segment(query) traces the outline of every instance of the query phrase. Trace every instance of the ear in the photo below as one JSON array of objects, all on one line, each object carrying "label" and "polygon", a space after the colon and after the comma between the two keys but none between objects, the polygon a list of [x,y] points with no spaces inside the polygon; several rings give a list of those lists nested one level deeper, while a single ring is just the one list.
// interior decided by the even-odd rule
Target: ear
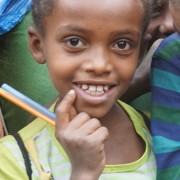
[{"label": "ear", "polygon": [[29,43],[29,48],[32,54],[36,61],[40,64],[44,64],[46,61],[45,55],[43,47],[42,35],[40,35],[40,34],[35,28],[31,27],[28,29]]}]

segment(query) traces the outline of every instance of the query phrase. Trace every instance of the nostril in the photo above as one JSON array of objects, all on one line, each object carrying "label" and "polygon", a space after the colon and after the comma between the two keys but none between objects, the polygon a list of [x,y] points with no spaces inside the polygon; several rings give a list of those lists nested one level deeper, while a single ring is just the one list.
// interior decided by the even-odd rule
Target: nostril
[{"label": "nostril", "polygon": [[92,63],[87,63],[83,65],[83,69],[87,72],[89,72],[93,71]]},{"label": "nostril", "polygon": [[87,63],[83,65],[83,69],[85,72],[92,73],[100,74],[109,73],[111,70],[112,69],[110,64],[104,61],[99,60],[98,62],[98,59],[95,61],[96,60],[90,61]]},{"label": "nostril", "polygon": [[173,27],[169,26],[161,25],[159,29],[160,33],[165,35],[166,36],[167,36],[173,33],[174,31],[174,27],[172,26]]}]

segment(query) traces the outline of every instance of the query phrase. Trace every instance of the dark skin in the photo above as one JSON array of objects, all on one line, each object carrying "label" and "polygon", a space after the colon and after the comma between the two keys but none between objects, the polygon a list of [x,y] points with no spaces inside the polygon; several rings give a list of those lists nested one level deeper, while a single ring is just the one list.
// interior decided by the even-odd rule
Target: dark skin
[{"label": "dark skin", "polygon": [[[65,150],[71,162],[72,168],[71,179],[98,179],[104,168],[105,164],[121,164],[133,162],[137,160],[143,155],[145,148],[144,142],[135,131],[133,123],[122,107],[116,103],[116,99],[126,91],[132,79],[135,70],[138,65],[141,52],[141,47],[143,40],[142,24],[144,15],[144,10],[141,1],[136,2],[133,0],[112,0],[106,1],[106,5],[102,7],[103,0],[95,1],[83,1],[77,0],[73,1],[59,1],[53,11],[52,15],[45,18],[45,33],[43,35],[33,28],[29,28],[30,46],[31,52],[38,63],[47,63],[48,68],[51,79],[54,85],[59,92],[59,103],[56,109],[57,120],[56,121],[56,137]],[[98,91],[91,90],[95,88]]]},{"label": "dark skin", "polygon": [[[144,152],[145,148],[143,140],[136,134],[134,127],[132,124],[132,121],[129,120],[129,116],[122,110],[121,114],[122,120],[121,122],[117,122],[117,120],[110,122],[108,116],[106,122],[101,122],[103,126],[108,127],[109,135],[105,145],[105,152],[112,152],[108,154],[106,154],[106,160],[107,164],[123,164],[133,162],[137,160],[141,157]],[[117,114],[116,118],[117,116],[118,118],[118,112],[114,112],[115,116]],[[112,123],[116,123],[116,127],[111,125]],[[133,150],[131,149],[135,149],[135,151],[131,152],[131,156],[130,154],[130,150]],[[116,110],[119,111],[119,109]],[[116,154],[116,156],[113,155]],[[121,155],[123,154],[124,156]]]}]

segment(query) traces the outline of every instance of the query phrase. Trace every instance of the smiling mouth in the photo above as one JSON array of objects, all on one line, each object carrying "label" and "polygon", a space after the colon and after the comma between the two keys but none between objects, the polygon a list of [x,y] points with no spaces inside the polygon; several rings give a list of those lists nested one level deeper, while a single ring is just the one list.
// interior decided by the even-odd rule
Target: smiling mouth
[{"label": "smiling mouth", "polygon": [[94,96],[98,96],[102,95],[108,91],[114,86],[110,85],[99,85],[85,84],[86,83],[80,84],[79,83],[75,85],[78,86],[82,90],[88,94]]}]

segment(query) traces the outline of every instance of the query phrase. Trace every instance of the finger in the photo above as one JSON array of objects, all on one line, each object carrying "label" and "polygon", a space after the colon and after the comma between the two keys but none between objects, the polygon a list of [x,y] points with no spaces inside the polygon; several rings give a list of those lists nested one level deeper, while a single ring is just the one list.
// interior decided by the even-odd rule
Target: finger
[{"label": "finger", "polygon": [[95,118],[91,119],[85,123],[83,123],[85,124],[78,129],[84,134],[87,135],[89,135],[93,133],[99,128],[101,127],[101,124],[99,120]]},{"label": "finger", "polygon": [[67,127],[71,130],[72,129],[73,130],[74,129],[78,129],[82,127],[83,125],[89,121],[90,121],[91,118],[90,117],[87,113],[83,112],[79,113],[76,117],[75,116],[69,124],[69,127]]},{"label": "finger", "polygon": [[70,120],[71,120],[77,116],[77,112],[74,106],[71,106],[69,112]]},{"label": "finger", "polygon": [[70,90],[65,96],[58,106],[57,105],[56,112],[56,126],[60,129],[62,129],[66,127],[69,123],[70,119],[70,115],[71,113],[73,108],[72,107],[73,102],[75,101],[76,95],[74,90]]},{"label": "finger", "polygon": [[102,126],[99,128],[93,133],[88,137],[90,137],[92,141],[96,142],[97,144],[102,143],[103,144],[107,139],[109,135],[108,129],[106,127]]}]

